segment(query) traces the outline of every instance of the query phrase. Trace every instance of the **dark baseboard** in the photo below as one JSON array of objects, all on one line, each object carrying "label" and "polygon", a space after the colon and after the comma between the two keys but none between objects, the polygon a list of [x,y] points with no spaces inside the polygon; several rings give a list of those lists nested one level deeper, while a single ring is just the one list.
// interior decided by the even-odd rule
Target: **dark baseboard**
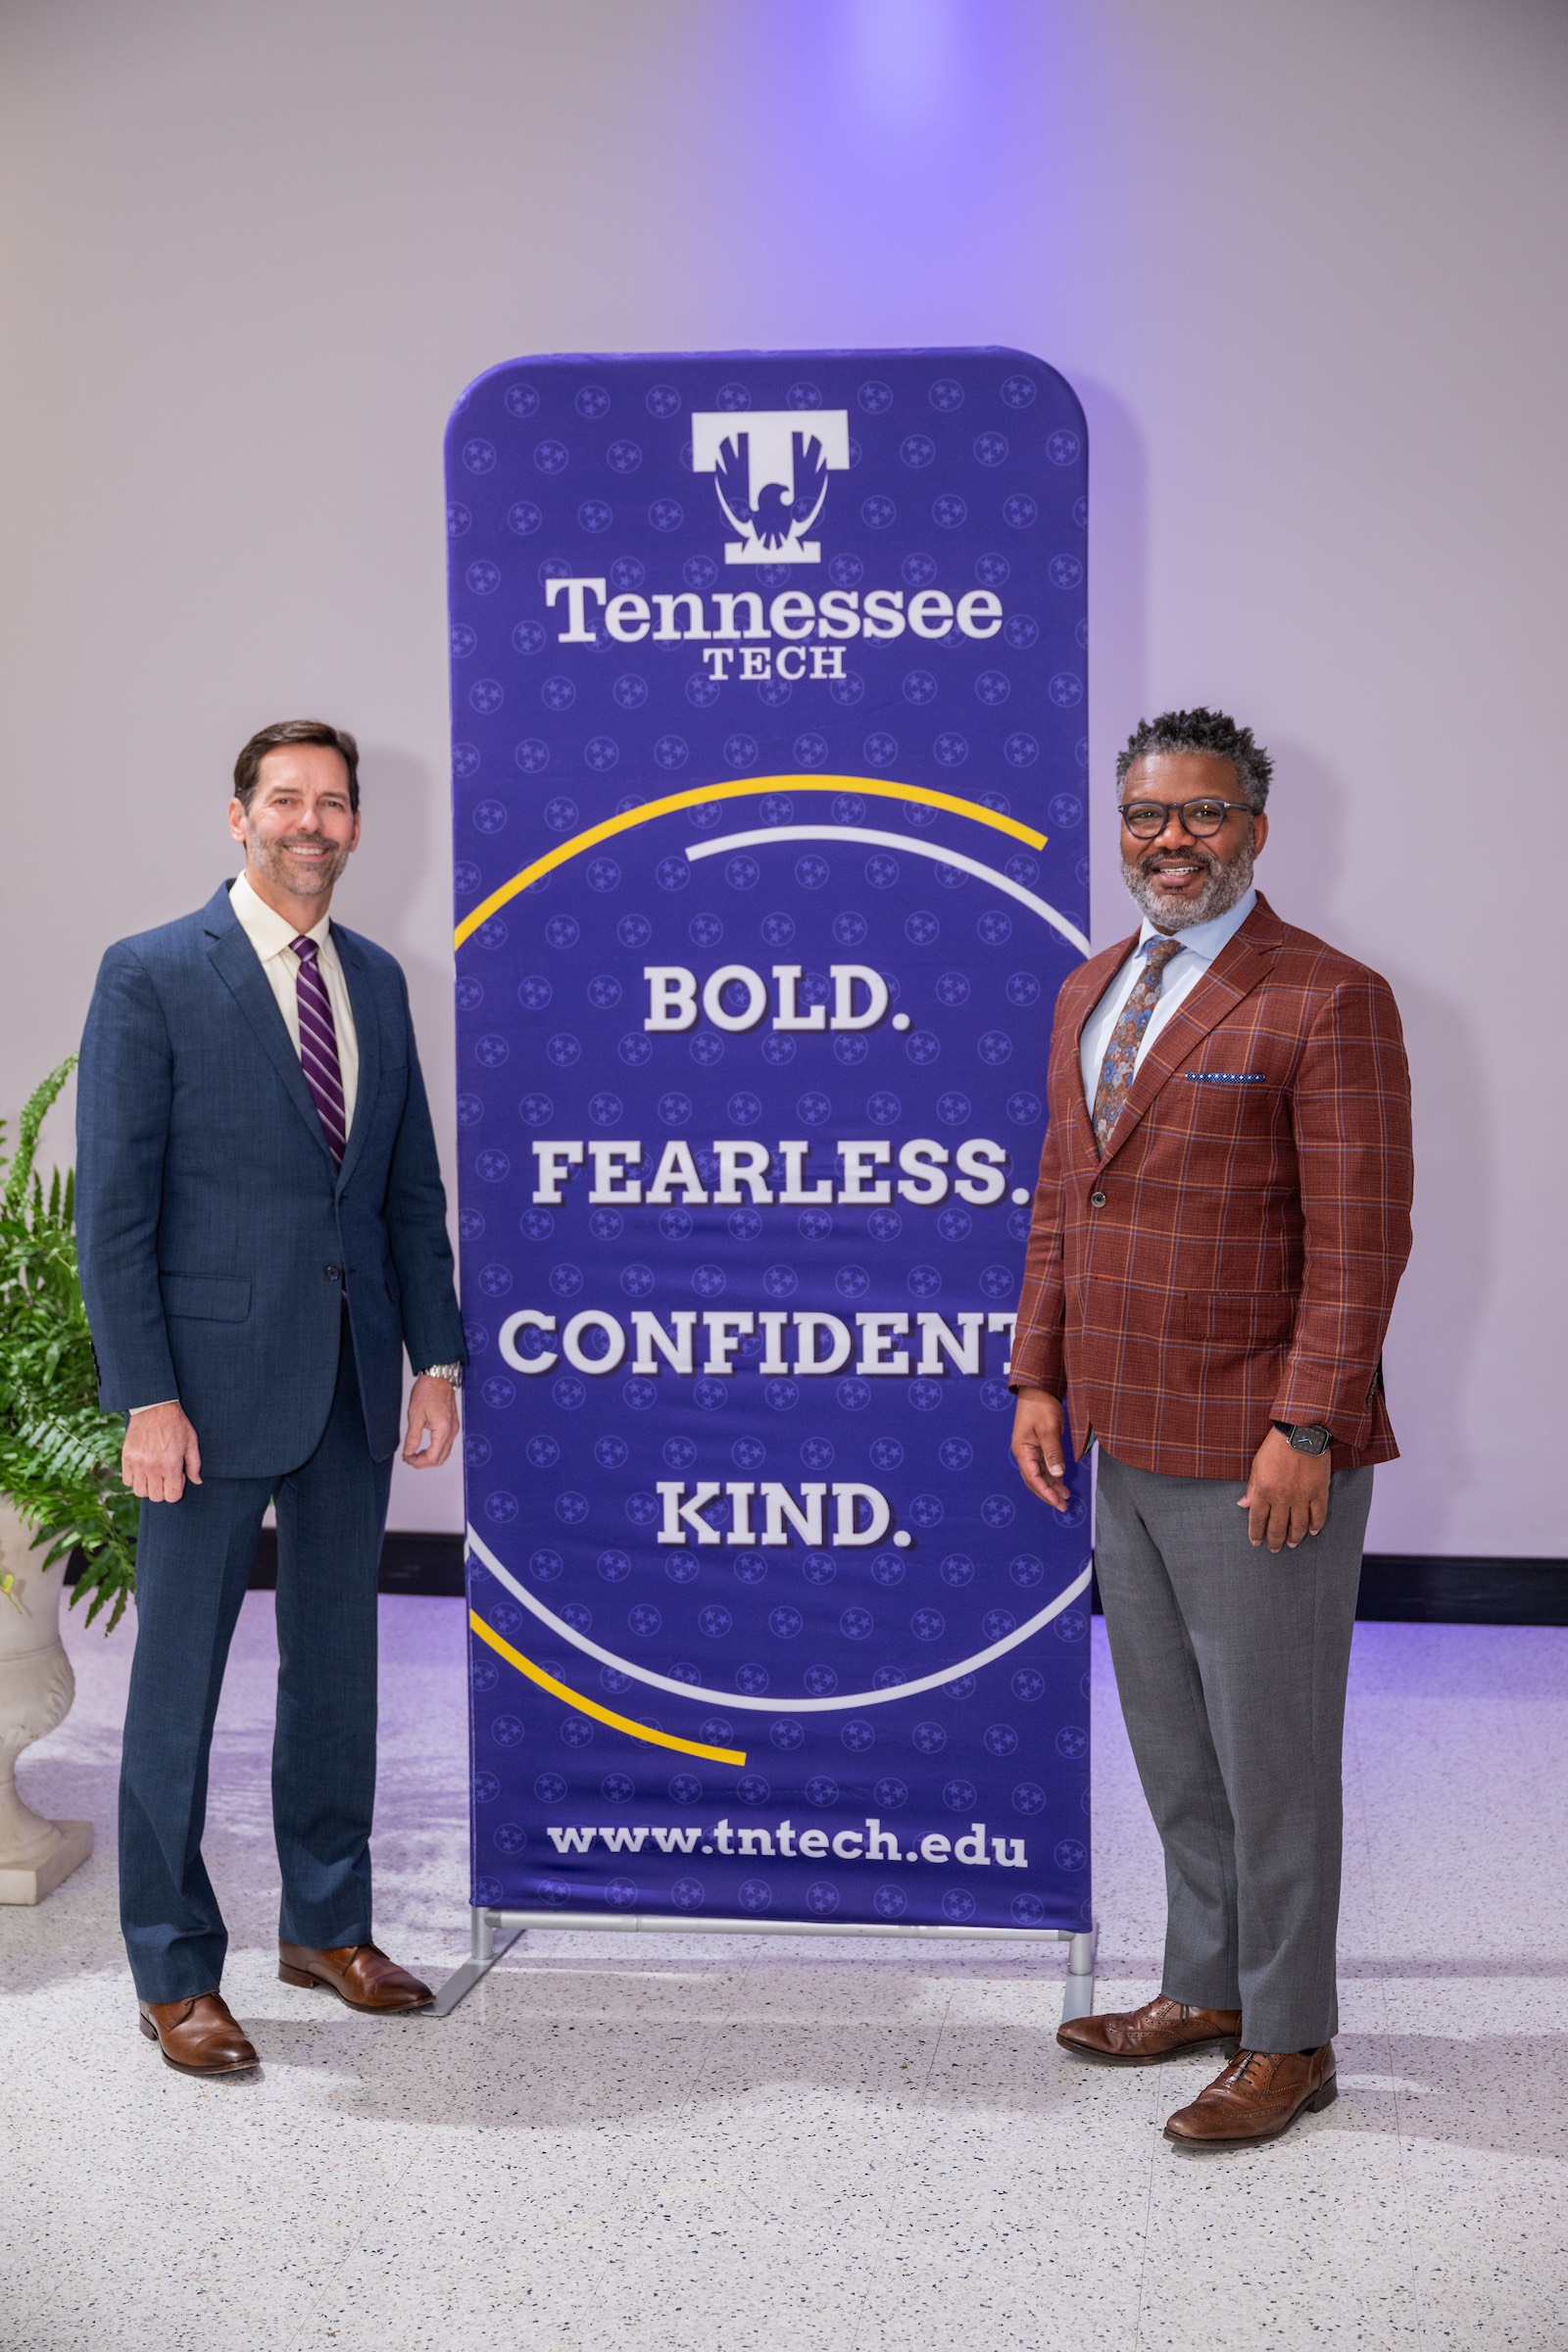
[{"label": "dark baseboard", "polygon": [[[1362,1621],[1446,1624],[1568,1626],[1568,1559],[1367,1554],[1363,1564],[1357,1618]],[[463,1539],[455,1534],[389,1531],[384,1539],[379,1580],[382,1592],[456,1597],[464,1594]],[[272,1530],[263,1530],[250,1575],[251,1590],[274,1590],[276,1580],[276,1543]],[[1100,1612],[1098,1588],[1094,1593],[1094,1609]],[[74,1582],[74,1562],[67,1575]]]},{"label": "dark baseboard", "polygon": [[[382,1592],[436,1596],[461,1597],[465,1592],[463,1537],[451,1533],[424,1534],[389,1531],[384,1537],[378,1579]],[[273,1529],[262,1530],[248,1579],[250,1591],[274,1591],[276,1587],[276,1537]],[[76,1584],[81,1555],[74,1554],[66,1567],[66,1582]]]},{"label": "dark baseboard", "polygon": [[[461,1597],[465,1592],[463,1537],[452,1533],[426,1534],[389,1531],[384,1535],[379,1577],[382,1592],[434,1596]],[[276,1590],[276,1539],[274,1530],[263,1529],[249,1578],[250,1590]]]},{"label": "dark baseboard", "polygon": [[1506,1625],[1568,1626],[1568,1560],[1553,1558],[1441,1557],[1396,1554],[1371,1554],[1364,1561],[1357,1618],[1368,1621]]},{"label": "dark baseboard", "polygon": [[[1568,1626],[1568,1559],[1450,1557],[1370,1553],[1364,1559],[1357,1614],[1362,1621],[1510,1625]],[[455,1535],[389,1532],[385,1538],[381,1571],[382,1591],[434,1595],[461,1595],[464,1590],[462,1539]],[[269,1531],[264,1536],[251,1582],[270,1588],[275,1581],[275,1542]]]},{"label": "dark baseboard", "polygon": [[[1568,1626],[1568,1559],[1369,1554],[1364,1557],[1356,1616],[1358,1621],[1512,1626]],[[1094,1594],[1094,1608],[1100,1614],[1098,1587]]]}]

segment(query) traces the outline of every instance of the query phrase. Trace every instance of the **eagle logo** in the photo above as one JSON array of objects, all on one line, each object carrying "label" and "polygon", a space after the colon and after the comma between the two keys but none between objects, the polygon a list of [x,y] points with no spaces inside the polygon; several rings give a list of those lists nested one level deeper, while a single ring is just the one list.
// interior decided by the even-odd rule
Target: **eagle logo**
[{"label": "eagle logo", "polygon": [[830,472],[849,468],[848,413],[826,411],[808,415],[790,411],[693,414],[693,470],[712,474],[720,510],[737,537],[726,543],[726,563],[758,564],[820,562],[820,544],[806,537],[824,509]]}]

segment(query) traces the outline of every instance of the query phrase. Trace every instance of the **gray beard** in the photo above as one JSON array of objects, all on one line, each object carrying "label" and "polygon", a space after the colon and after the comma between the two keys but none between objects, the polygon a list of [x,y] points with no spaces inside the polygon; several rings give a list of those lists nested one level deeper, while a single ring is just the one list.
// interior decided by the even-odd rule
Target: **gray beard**
[{"label": "gray beard", "polygon": [[1175,906],[1158,897],[1141,863],[1123,859],[1122,870],[1127,887],[1144,915],[1164,932],[1177,932],[1214,919],[1234,906],[1253,882],[1254,852],[1249,839],[1227,863],[1200,849],[1194,853],[1209,864],[1208,877],[1196,899]]}]

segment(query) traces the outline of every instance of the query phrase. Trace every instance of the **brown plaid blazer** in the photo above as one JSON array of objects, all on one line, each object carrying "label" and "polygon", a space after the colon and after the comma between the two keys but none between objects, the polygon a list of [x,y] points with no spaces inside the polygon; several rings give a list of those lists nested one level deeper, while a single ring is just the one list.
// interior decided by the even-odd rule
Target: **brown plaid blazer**
[{"label": "brown plaid blazer", "polygon": [[1009,1378],[1065,1397],[1074,1443],[1085,1451],[1091,1432],[1118,1461],[1162,1473],[1244,1480],[1273,1419],[1329,1427],[1336,1468],[1391,1459],[1397,1453],[1382,1395],[1381,1349],[1397,1284],[1409,1253],[1412,1160],[1408,1071],[1394,995],[1381,976],[1277,917],[1262,898],[1150,1047],[1102,1160],[1083,1094],[1080,1030],[1135,943],[1129,938],[1079,966],[1059,990],[1050,1052],[1047,1128]]}]

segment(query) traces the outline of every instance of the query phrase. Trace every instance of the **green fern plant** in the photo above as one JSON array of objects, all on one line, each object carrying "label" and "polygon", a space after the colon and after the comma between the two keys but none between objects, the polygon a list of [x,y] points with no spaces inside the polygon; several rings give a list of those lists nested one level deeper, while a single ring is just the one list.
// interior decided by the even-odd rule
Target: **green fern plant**
[{"label": "green fern plant", "polygon": [[107,1605],[112,1609],[106,1632],[116,1627],[133,1591],[139,1504],[119,1476],[124,1422],[98,1406],[96,1366],[78,1274],[74,1231],[73,1175],[55,1170],[47,1189],[34,1167],[39,1130],[76,1063],[73,1054],[36,1087],[22,1112],[14,1157],[3,1153],[5,1123],[0,1120],[0,1169],[6,1172],[0,1202],[0,1491],[48,1544],[44,1565],[75,1551],[81,1555],[72,1605],[86,1599],[88,1623]]}]

